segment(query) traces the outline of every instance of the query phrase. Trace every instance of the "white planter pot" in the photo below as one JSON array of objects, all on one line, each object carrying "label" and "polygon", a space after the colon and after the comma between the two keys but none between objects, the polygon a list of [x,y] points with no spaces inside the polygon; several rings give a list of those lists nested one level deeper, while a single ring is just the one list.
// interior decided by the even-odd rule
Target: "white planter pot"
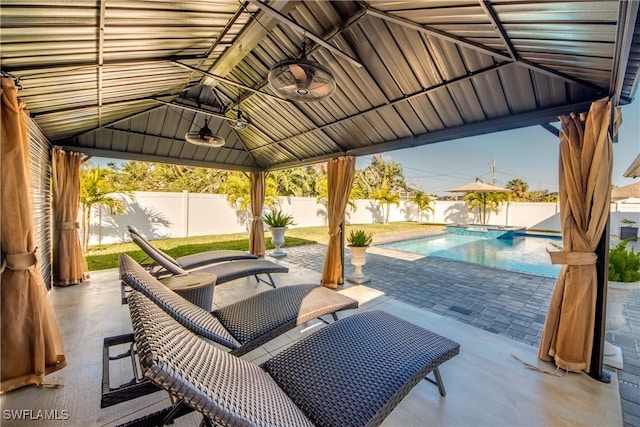
[{"label": "white planter pot", "polygon": [[351,255],[351,263],[354,267],[355,270],[353,275],[348,277],[347,280],[355,283],[362,284],[370,280],[363,274],[362,268],[366,263],[366,253],[367,247],[350,247]]},{"label": "white planter pot", "polygon": [[288,227],[271,227],[270,229],[272,234],[272,238],[271,241],[273,245],[277,248],[269,254],[275,258],[279,258],[286,257],[287,253],[280,248],[285,242],[285,232]]}]

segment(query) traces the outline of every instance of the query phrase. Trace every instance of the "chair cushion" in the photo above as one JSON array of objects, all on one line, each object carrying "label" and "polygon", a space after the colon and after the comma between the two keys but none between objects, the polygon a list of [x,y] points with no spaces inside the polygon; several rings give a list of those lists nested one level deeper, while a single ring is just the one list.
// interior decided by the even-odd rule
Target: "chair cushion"
[{"label": "chair cushion", "polygon": [[441,336],[381,311],[374,311],[356,314],[332,324],[300,340],[263,364],[262,366],[315,425],[322,426],[355,426],[378,425],[411,389],[430,372],[459,352],[459,344]]},{"label": "chair cushion", "polygon": [[120,271],[121,279],[133,289],[144,294],[171,316],[185,326],[199,335],[232,349],[238,348],[238,342],[226,330],[217,318],[207,311],[198,306],[193,304],[174,292],[168,289],[147,272],[130,257],[123,253],[120,257]]},{"label": "chair cushion", "polygon": [[210,264],[228,261],[244,259],[258,259],[258,257],[252,254],[243,251],[235,250],[215,250],[211,251],[207,251],[180,257],[174,260],[184,269],[190,269]]},{"label": "chair cushion", "polygon": [[[266,341],[314,318],[341,310],[358,308],[358,304],[356,300],[315,284],[284,286],[252,296],[212,312],[233,336],[243,346],[233,354],[243,354],[260,345]],[[253,341],[256,345],[247,345]]]},{"label": "chair cushion", "polygon": [[211,265],[198,270],[215,274],[217,277],[217,283],[218,285],[229,281],[254,275],[277,273],[286,273],[289,271],[288,267],[283,266],[264,259],[250,259],[248,260],[240,260],[232,261]]}]

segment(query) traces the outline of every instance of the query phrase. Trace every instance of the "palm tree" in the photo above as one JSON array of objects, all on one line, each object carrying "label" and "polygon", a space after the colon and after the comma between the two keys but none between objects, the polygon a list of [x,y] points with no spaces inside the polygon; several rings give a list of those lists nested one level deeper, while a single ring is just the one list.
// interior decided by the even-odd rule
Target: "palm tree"
[{"label": "palm tree", "polygon": [[523,180],[519,178],[515,178],[507,183],[506,188],[510,189],[516,201],[527,201],[528,199],[529,185]]},{"label": "palm tree", "polygon": [[[497,212],[500,204],[509,200],[510,195],[509,193],[493,192],[470,192],[465,195],[463,199],[469,206],[471,209],[475,208],[479,208],[481,223],[486,225],[491,211]],[[489,208],[489,213],[487,212],[487,208]]]},{"label": "palm tree", "polygon": [[419,211],[418,222],[421,220],[423,212],[428,211],[433,213],[435,210],[431,205],[431,197],[425,193],[419,190],[413,190],[413,197],[409,200],[416,205]]},{"label": "palm tree", "polygon": [[[117,215],[125,212],[125,203],[114,195],[115,188],[112,182],[109,178],[110,172],[98,167],[85,169],[81,170],[81,181],[80,204],[83,211],[83,219],[82,223],[83,235],[83,249],[86,253],[89,239],[89,226],[91,218],[92,208],[95,206],[103,206],[109,209],[111,215]],[[131,194],[125,191],[125,194]]]},{"label": "palm tree", "polygon": [[391,186],[388,181],[384,179],[379,186],[374,188],[371,194],[371,198],[378,201],[383,205],[384,217],[384,224],[388,224],[389,220],[391,204],[396,204],[394,205],[399,206],[400,200],[400,194],[392,190]]},{"label": "palm tree", "polygon": [[311,193],[313,188],[313,183],[310,175],[307,169],[301,167],[297,168],[285,169],[270,172],[266,180],[272,180],[275,186],[278,195],[289,196],[296,196],[301,197]]},{"label": "palm tree", "polygon": [[[231,172],[227,177],[227,179],[222,187],[222,193],[225,194],[226,198],[235,209],[239,220],[248,226],[250,222],[246,220],[251,216],[250,212],[251,208],[250,181],[246,174],[239,172]],[[278,203],[276,196],[276,189],[273,180],[267,179],[265,191],[265,206],[270,207],[275,207]]]}]

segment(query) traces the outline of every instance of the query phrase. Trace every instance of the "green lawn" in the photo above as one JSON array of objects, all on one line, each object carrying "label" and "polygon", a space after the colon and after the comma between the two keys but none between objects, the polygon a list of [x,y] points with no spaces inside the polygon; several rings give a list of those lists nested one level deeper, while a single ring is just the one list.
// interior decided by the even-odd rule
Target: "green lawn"
[{"label": "green lawn", "polygon": [[[221,249],[232,249],[248,251],[248,233],[237,233],[231,234],[154,240],[153,244],[175,258],[200,252]],[[100,245],[90,246],[86,256],[90,271],[113,268],[117,268],[119,255],[124,252],[128,254],[137,261],[142,261],[146,255],[133,243],[124,243],[120,244]],[[301,227],[287,229],[285,247],[289,247],[317,243],[328,243],[328,227]],[[376,236],[384,234],[420,230],[434,225],[420,224],[413,222],[395,222],[388,224],[364,224],[346,225],[346,232],[347,236],[352,229],[362,229]],[[267,249],[273,249],[270,232],[266,231],[265,236]]]}]

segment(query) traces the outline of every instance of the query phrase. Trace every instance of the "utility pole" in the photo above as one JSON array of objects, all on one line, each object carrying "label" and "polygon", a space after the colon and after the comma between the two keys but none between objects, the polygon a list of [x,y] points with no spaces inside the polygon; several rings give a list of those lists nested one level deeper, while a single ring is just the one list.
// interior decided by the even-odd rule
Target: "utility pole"
[{"label": "utility pole", "polygon": [[492,184],[495,185],[496,185],[496,171],[495,158],[493,158],[489,161],[490,167],[490,171],[492,174]]}]

